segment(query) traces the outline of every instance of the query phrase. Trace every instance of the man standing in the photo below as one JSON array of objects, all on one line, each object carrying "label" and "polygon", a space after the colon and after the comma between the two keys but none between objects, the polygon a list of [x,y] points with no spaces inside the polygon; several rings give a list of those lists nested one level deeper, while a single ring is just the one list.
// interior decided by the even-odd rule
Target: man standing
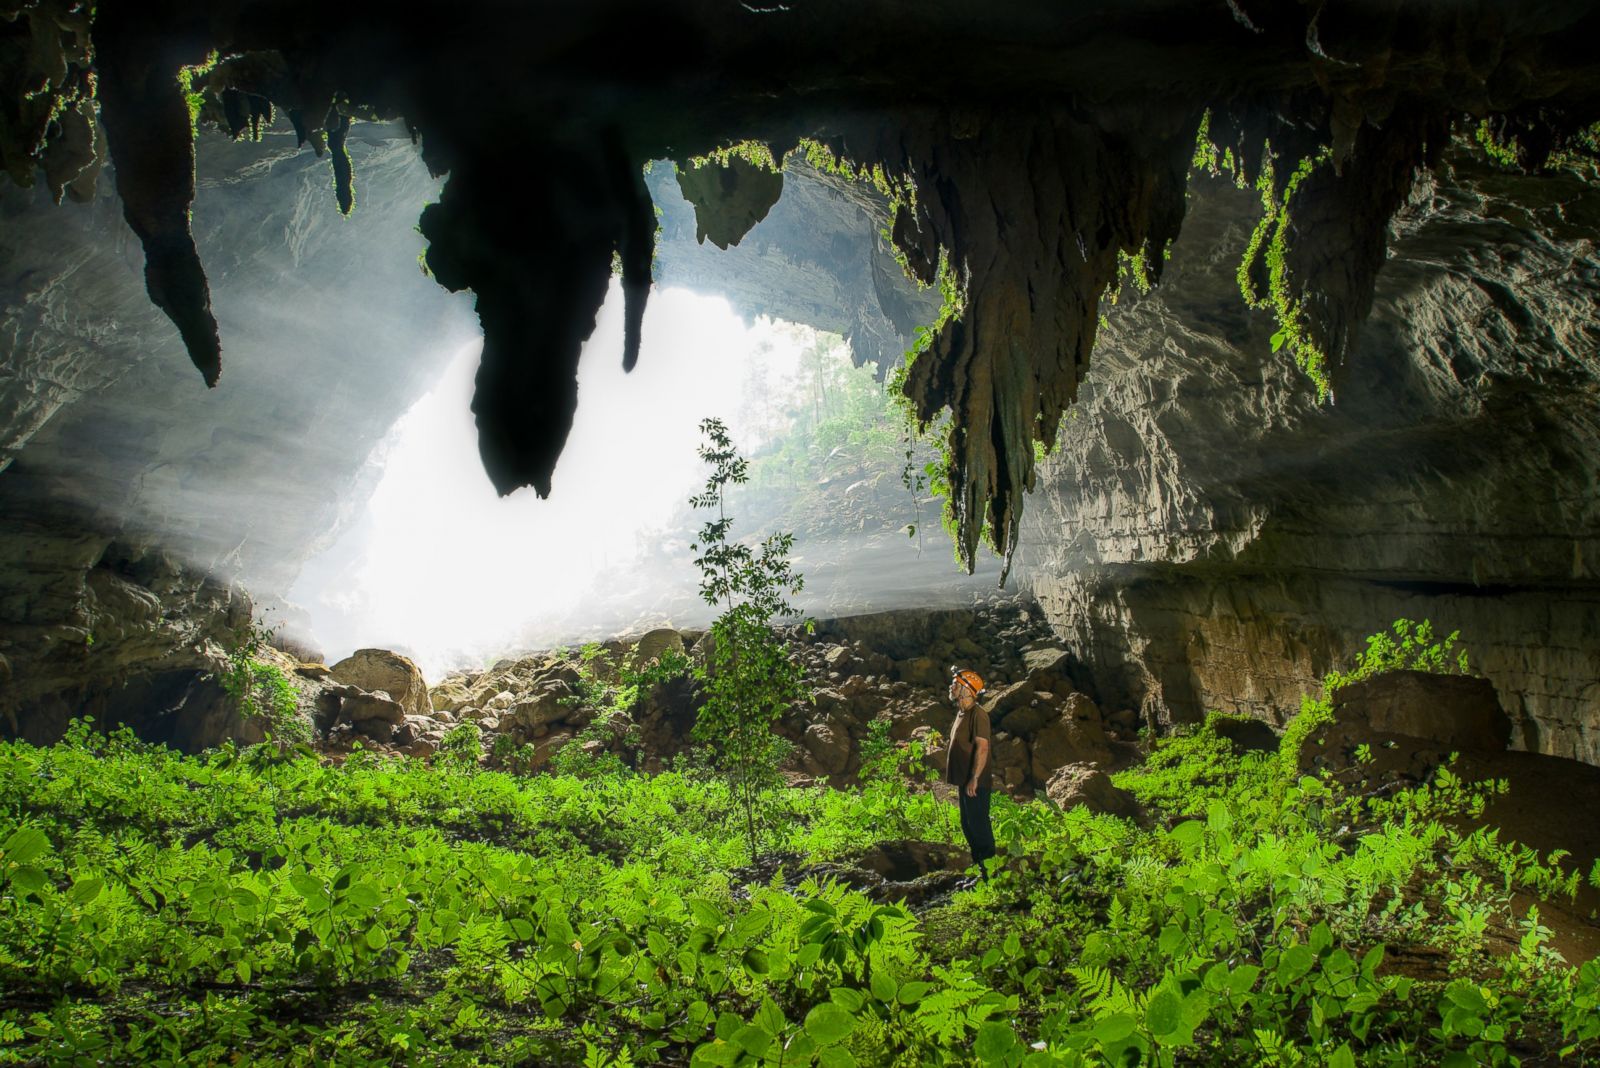
[{"label": "man standing", "polygon": [[992,777],[989,758],[991,746],[989,713],[977,701],[984,688],[982,678],[974,671],[953,667],[949,694],[958,711],[950,733],[947,751],[946,782],[956,787],[961,828],[983,879],[987,880],[988,874],[984,862],[996,853],[990,815],[990,804]]}]

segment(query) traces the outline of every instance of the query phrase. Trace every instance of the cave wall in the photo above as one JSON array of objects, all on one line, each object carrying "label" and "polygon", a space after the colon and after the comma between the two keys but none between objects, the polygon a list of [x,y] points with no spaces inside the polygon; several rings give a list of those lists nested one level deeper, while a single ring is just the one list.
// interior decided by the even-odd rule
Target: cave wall
[{"label": "cave wall", "polygon": [[0,374],[6,465],[0,476],[0,503],[7,513],[69,514],[73,523],[144,535],[158,532],[172,551],[205,570],[221,568],[253,584],[276,588],[292,579],[304,554],[332,529],[357,492],[372,448],[476,333],[467,300],[443,292],[419,270],[415,214],[438,189],[408,138],[392,127],[374,125],[349,145],[367,173],[360,187],[364,213],[343,219],[336,210],[327,160],[298,149],[288,128],[268,132],[261,144],[203,134],[193,230],[211,262],[214,309],[239,337],[240,356],[214,391],[195,382],[177,333],[144,294],[141,256],[106,181],[92,204],[51,206],[43,190],[6,189],[0,207],[8,216],[0,235],[0,321],[11,355]]},{"label": "cave wall", "polygon": [[245,737],[201,676],[215,669],[253,610],[244,586],[267,602],[287,587],[302,563],[356,514],[377,481],[374,448],[476,332],[468,300],[445,293],[419,270],[415,214],[438,189],[404,132],[374,124],[350,141],[351,154],[363,164],[362,213],[347,219],[337,213],[327,160],[298,149],[288,128],[267,132],[261,144],[202,134],[193,227],[210,263],[214,304],[239,353],[215,390],[197,380],[176,331],[145,294],[142,256],[107,181],[87,204],[52,205],[44,190],[4,189],[0,201],[0,330],[8,349],[0,381],[0,722],[30,737],[53,737],[80,711],[117,722],[154,703],[168,712],[147,736]]},{"label": "cave wall", "polygon": [[1036,494],[1025,540],[1030,582],[1060,635],[1073,642],[1101,700],[1138,709],[1153,723],[1191,722],[1216,707],[1282,722],[1328,670],[1350,664],[1364,637],[1405,616],[1460,631],[1475,668],[1493,680],[1528,749],[1600,763],[1600,501],[1594,493],[1600,462],[1600,191],[1573,173],[1515,176],[1460,147],[1437,176],[1419,185],[1390,228],[1391,255],[1379,275],[1375,304],[1326,405],[1271,344],[1272,321],[1239,305],[1230,253],[1258,213],[1255,195],[1215,179],[1199,182],[1164,284],[1145,297],[1129,292],[1109,314],[1094,366]]}]

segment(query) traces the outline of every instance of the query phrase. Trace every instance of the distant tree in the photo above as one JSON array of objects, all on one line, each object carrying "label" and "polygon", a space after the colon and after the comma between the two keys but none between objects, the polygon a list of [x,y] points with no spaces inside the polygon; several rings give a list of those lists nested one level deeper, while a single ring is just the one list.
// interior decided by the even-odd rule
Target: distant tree
[{"label": "distant tree", "polygon": [[716,509],[716,516],[703,524],[694,547],[702,599],[721,611],[709,630],[708,654],[695,672],[706,698],[693,731],[694,738],[710,747],[715,764],[744,812],[748,844],[753,858],[757,846],[755,812],[762,791],[777,782],[777,766],[786,747],[771,728],[783,709],[803,695],[801,668],[772,626],[772,619],[796,614],[787,600],[803,590],[803,578],[793,571],[789,558],[794,535],[775,532],[757,546],[730,539],[732,519],[726,512],[726,489],[748,481],[748,462],[738,454],[722,421],[707,418],[699,426],[706,442],[698,449],[700,458],[712,467],[703,491],[689,500],[694,508]]}]

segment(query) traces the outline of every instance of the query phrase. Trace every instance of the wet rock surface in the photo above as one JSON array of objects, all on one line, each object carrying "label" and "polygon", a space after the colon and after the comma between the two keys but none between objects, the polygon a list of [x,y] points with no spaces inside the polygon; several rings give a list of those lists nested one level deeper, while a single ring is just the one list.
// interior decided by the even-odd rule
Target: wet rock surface
[{"label": "wet rock surface", "polygon": [[1130,293],[1110,312],[1079,402],[1063,423],[1062,447],[1046,461],[1024,545],[1029,581],[1063,645],[1080,654],[1084,692],[1155,725],[1197,721],[1214,708],[1282,725],[1330,669],[1347,667],[1364,638],[1400,618],[1431,619],[1440,635],[1459,628],[1476,672],[1490,679],[1512,721],[1516,747],[1600,763],[1600,692],[1593,666],[1600,616],[1600,506],[1591,488],[1600,476],[1600,337],[1593,326],[1600,285],[1594,238],[1600,192],[1570,173],[1522,178],[1457,150],[1397,214],[1369,321],[1355,334],[1331,404],[1321,405],[1297,368],[1271,351],[1272,320],[1227,303],[1238,287],[1231,247],[1259,214],[1251,193],[1200,180],[1162,286],[1145,296]]}]

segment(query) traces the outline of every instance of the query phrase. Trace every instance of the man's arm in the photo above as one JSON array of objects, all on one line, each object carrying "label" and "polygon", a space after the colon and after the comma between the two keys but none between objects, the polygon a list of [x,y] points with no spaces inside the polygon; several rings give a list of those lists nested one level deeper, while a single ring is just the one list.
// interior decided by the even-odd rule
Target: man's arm
[{"label": "man's arm", "polygon": [[981,774],[986,764],[989,748],[989,739],[978,735],[974,741],[973,771],[966,787],[967,796],[971,797],[976,795],[977,785]]}]

